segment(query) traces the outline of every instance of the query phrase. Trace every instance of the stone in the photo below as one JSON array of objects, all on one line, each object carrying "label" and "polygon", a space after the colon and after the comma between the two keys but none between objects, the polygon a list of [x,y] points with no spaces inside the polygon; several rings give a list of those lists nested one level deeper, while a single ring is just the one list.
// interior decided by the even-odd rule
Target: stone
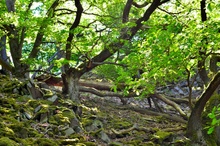
[{"label": "stone", "polygon": [[73,130],[74,129],[70,127],[64,131],[66,136],[68,136],[76,132]]},{"label": "stone", "polygon": [[100,132],[100,137],[104,142],[109,143],[111,141],[107,134],[103,131]]},{"label": "stone", "polygon": [[58,96],[57,95],[53,95],[52,97],[46,99],[52,102],[55,102],[58,98]]}]

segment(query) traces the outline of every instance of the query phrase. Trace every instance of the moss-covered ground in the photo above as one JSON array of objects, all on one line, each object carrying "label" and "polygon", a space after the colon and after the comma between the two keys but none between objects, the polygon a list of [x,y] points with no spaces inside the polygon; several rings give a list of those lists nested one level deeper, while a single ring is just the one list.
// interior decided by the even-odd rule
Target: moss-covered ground
[{"label": "moss-covered ground", "polygon": [[[127,109],[121,109],[124,105],[115,103],[104,98],[96,97],[90,98],[90,94],[81,94],[82,98],[82,105],[83,112],[81,117],[77,117],[74,113],[72,107],[73,103],[60,95],[55,104],[47,99],[32,99],[28,92],[25,81],[23,82],[0,75],[0,84],[2,85],[0,91],[0,146],[60,146],[65,145],[88,146],[94,146],[98,145],[103,146],[107,145],[116,146],[171,146],[180,146],[185,144],[184,133],[184,129],[185,125],[180,123],[168,120],[164,118],[143,114]],[[78,127],[73,125],[78,125]]]}]

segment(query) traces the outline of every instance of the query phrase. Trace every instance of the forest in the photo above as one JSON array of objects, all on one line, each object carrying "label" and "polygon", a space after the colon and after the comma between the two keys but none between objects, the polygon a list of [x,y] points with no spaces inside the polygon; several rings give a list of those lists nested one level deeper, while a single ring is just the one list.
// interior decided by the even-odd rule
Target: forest
[{"label": "forest", "polygon": [[91,145],[128,146],[132,145],[161,146],[181,145],[186,146],[220,146],[220,91],[219,87],[220,81],[220,0],[214,0],[89,0],[6,0],[0,2],[0,85],[0,113],[1,117],[0,132],[0,145],[12,146],[39,145],[43,146],[66,145]]}]

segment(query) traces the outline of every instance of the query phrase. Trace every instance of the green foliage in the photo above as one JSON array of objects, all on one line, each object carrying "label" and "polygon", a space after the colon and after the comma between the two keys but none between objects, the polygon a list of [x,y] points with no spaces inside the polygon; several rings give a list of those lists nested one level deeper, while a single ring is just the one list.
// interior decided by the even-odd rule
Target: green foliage
[{"label": "green foliage", "polygon": [[104,64],[106,65],[98,66],[94,71],[95,73],[104,78],[111,81],[116,81],[116,80],[119,76],[119,70],[122,70],[122,67],[114,65],[108,64]]},{"label": "green foliage", "polygon": [[219,119],[220,113],[220,105],[213,107],[212,112],[208,114],[208,117],[212,120],[211,125],[207,127],[208,129],[207,133],[210,134],[212,134],[214,131],[215,127],[220,125],[220,117]]}]

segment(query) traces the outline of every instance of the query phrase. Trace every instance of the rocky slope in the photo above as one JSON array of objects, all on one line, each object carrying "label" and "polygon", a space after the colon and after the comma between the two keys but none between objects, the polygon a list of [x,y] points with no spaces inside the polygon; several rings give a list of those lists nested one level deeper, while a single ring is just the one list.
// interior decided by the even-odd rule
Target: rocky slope
[{"label": "rocky slope", "polygon": [[[132,110],[132,107],[137,107],[137,105],[123,105],[115,99],[102,98],[86,93],[81,94],[83,112],[81,118],[74,114],[74,110],[75,106],[74,102],[63,97],[61,93],[53,88],[49,88],[45,86],[38,86],[31,81],[27,80],[23,81],[3,75],[0,75],[0,105],[0,118],[1,122],[0,127],[0,146],[53,146],[73,145],[82,146],[98,145],[103,146],[107,145],[112,146],[161,146],[166,146],[174,145],[178,146],[185,145],[187,140],[184,136],[185,124],[163,118],[162,116],[153,116],[146,113]],[[147,110],[146,107],[141,110]]]}]

